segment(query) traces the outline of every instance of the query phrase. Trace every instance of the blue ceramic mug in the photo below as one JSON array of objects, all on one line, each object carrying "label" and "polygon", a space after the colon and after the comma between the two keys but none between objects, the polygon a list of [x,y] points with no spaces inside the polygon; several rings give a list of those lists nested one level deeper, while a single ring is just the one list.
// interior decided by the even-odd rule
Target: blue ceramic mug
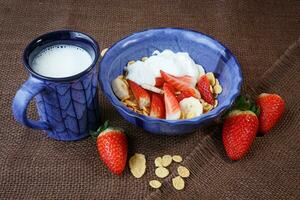
[{"label": "blue ceramic mug", "polygon": [[[31,128],[44,130],[50,137],[59,140],[69,141],[73,140],[77,140],[88,136],[90,130],[96,129],[99,124],[98,95],[97,94],[97,78],[96,63],[99,57],[99,47],[96,41],[86,34],[79,32],[67,30],[62,30],[48,33],[41,36],[32,41],[26,48],[23,55],[23,62],[30,75],[28,79],[17,92],[13,101],[12,107],[14,116],[17,121],[26,126]],[[32,65],[33,60],[41,51],[54,45],[62,45],[76,46],[85,50],[90,55],[92,60],[90,65],[83,71],[74,75],[65,77],[48,77],[40,74],[33,70]],[[40,120],[32,120],[27,118],[26,113],[28,105],[33,98],[35,98]]]}]

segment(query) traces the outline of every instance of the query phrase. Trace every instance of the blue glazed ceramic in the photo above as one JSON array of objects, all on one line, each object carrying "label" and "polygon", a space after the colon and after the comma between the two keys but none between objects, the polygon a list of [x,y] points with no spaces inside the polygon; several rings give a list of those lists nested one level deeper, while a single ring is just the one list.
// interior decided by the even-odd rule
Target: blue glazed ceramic
[{"label": "blue glazed ceramic", "polygon": [[[135,33],[117,42],[107,51],[100,64],[99,79],[102,90],[109,100],[117,110],[125,119],[149,132],[157,134],[174,135],[178,135],[195,131],[202,125],[215,118],[221,114],[225,110],[229,108],[239,93],[242,81],[242,76],[239,64],[233,54],[223,45],[214,39],[202,33],[190,30],[175,28],[157,28]],[[207,72],[214,72],[223,87],[223,91],[218,97],[219,105],[211,111],[198,117],[186,120],[166,120],[149,117],[138,114],[132,111],[122,104],[114,94],[112,90],[111,83],[117,76],[123,73],[123,69],[130,60],[138,60],[145,56],[151,56],[154,50],[162,51],[165,49],[170,49],[175,52],[188,52],[195,62],[202,65]]]},{"label": "blue glazed ceramic", "polygon": [[[23,61],[26,68],[30,74],[29,78],[17,92],[12,105],[14,115],[16,120],[22,124],[35,129],[42,129],[52,138],[66,141],[77,140],[88,136],[90,129],[96,129],[99,124],[98,102],[97,93],[97,76],[96,65],[99,55],[99,48],[97,42],[87,35],[83,33],[66,30],[51,32],[41,36],[32,41],[26,48],[23,55]],[[93,57],[93,63],[84,71],[76,75],[64,78],[53,78],[40,75],[33,71],[30,66],[33,58],[37,54],[43,49],[56,44],[64,44],[75,45],[85,49]],[[38,112],[40,119],[36,121],[28,119],[26,115],[26,110],[29,103],[35,96]]]}]

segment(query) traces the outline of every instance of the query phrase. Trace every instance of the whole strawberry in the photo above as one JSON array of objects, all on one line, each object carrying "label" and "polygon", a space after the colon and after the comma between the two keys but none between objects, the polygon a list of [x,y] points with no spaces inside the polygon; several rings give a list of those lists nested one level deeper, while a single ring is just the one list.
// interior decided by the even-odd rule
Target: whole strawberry
[{"label": "whole strawberry", "polygon": [[122,173],[126,165],[127,157],[127,139],[122,128],[110,127],[108,125],[108,121],[106,121],[103,126],[99,128],[96,132],[91,132],[92,138],[93,136],[96,140],[97,147],[100,158],[105,164],[112,173],[119,175]]},{"label": "whole strawberry", "polygon": [[223,126],[222,134],[223,144],[225,149],[228,156],[231,160],[238,160],[242,158],[246,154],[250,148],[256,136],[259,124],[258,119],[255,113],[249,110],[244,111],[238,110],[234,110],[229,113],[225,119]]},{"label": "whole strawberry", "polygon": [[260,108],[259,123],[259,131],[263,134],[267,134],[275,125],[278,122],[285,110],[285,103],[283,99],[277,94],[273,94],[261,93],[256,100],[256,105]]}]

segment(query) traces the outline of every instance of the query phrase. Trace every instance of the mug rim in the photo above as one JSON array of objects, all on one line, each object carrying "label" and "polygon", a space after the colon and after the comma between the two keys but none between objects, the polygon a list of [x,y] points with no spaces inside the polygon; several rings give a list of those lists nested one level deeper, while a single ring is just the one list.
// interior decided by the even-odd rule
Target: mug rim
[{"label": "mug rim", "polygon": [[[100,55],[100,52],[99,45],[95,39],[94,39],[89,35],[85,33],[68,29],[63,29],[61,30],[51,31],[38,36],[29,43],[24,50],[22,58],[23,58],[23,64],[29,73],[36,78],[37,78],[49,81],[58,82],[66,82],[75,80],[83,76],[88,73],[95,67]],[[60,33],[72,33],[79,34],[83,35],[89,39],[88,41],[86,38],[81,38],[91,46],[95,53],[95,58],[94,58],[92,63],[83,71],[77,74],[71,76],[63,77],[51,77],[42,75],[34,71],[30,66],[28,57],[32,51],[31,48],[36,45],[39,41],[43,40],[48,37],[55,34],[59,34]]]}]

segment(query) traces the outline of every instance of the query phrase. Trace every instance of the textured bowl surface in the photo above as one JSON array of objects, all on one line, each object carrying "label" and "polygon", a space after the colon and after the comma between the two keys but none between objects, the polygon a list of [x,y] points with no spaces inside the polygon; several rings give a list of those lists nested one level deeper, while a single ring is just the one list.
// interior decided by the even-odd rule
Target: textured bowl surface
[{"label": "textured bowl surface", "polygon": [[[190,30],[177,28],[157,28],[135,33],[115,43],[106,53],[100,63],[99,78],[100,85],[102,90],[108,99],[121,115],[128,121],[144,129],[149,132],[157,134],[174,135],[179,135],[197,130],[200,126],[205,124],[210,120],[214,119],[231,106],[235,99],[239,94],[242,81],[242,75],[239,64],[234,55],[223,45],[214,39],[202,33]],[[214,72],[220,83],[223,88],[222,92],[218,97],[219,105],[211,111],[198,117],[186,120],[167,120],[154,118],[141,115],[132,111],[122,104],[114,94],[111,85],[112,80],[122,73],[124,68],[130,60],[139,60],[145,56],[151,56],[154,50],[162,51],[166,49],[170,49],[175,52],[188,52],[192,59],[198,64],[202,65],[206,72]]]}]

